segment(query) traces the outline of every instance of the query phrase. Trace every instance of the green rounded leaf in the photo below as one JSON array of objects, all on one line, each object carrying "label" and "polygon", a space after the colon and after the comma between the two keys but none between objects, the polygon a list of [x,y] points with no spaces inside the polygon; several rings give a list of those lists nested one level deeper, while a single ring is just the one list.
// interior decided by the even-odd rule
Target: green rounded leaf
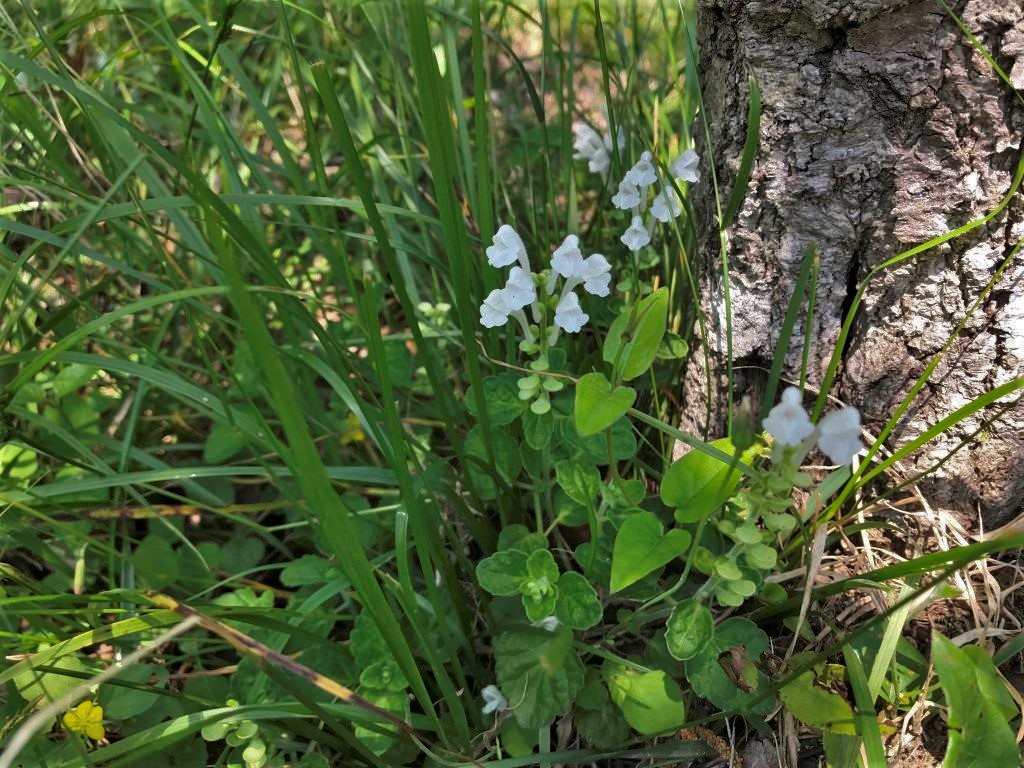
[{"label": "green rounded leaf", "polygon": [[592,465],[570,460],[565,460],[555,463],[556,480],[559,486],[572,500],[586,507],[592,506],[602,487],[600,475],[597,469]]},{"label": "green rounded leaf", "polygon": [[708,608],[694,599],[681,601],[673,610],[666,624],[665,640],[669,652],[673,658],[682,661],[688,660],[704,650],[714,634],[713,616]]},{"label": "green rounded leaf", "polygon": [[522,583],[529,576],[527,565],[528,556],[523,552],[516,550],[507,550],[498,552],[480,561],[476,568],[477,578],[481,587],[492,595],[507,596],[518,594]]},{"label": "green rounded leaf", "polygon": [[584,667],[572,646],[572,631],[565,627],[561,627],[553,633],[537,629],[511,631],[500,635],[494,642],[496,677],[500,688],[521,726],[528,729],[538,729],[550,725],[557,716],[567,711],[584,682]]},{"label": "green rounded leaf", "polygon": [[[519,388],[516,374],[504,373],[483,379],[483,388],[490,426],[495,427],[508,425],[525,412],[527,408],[527,404],[519,398]],[[468,412],[478,417],[476,398],[472,386],[466,391],[465,402]]]},{"label": "green rounded leaf", "polygon": [[667,732],[680,728],[685,723],[685,709],[681,689],[662,669],[640,674],[622,667],[613,667],[605,673],[612,699],[619,705],[627,722],[637,731],[646,735]]},{"label": "green rounded leaf", "polygon": [[567,572],[560,577],[557,586],[557,597],[555,609],[555,615],[562,624],[576,630],[585,630],[599,623],[604,613],[596,591],[583,575],[577,572]]}]

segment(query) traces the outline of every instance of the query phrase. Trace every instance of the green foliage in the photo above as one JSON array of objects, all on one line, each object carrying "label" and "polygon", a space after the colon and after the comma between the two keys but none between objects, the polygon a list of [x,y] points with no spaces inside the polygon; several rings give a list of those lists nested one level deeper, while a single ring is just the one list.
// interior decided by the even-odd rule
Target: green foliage
[{"label": "green foliage", "polygon": [[580,378],[577,384],[574,405],[575,424],[580,435],[585,436],[593,435],[608,428],[622,417],[633,404],[636,398],[636,390],[623,386],[613,387],[602,373],[589,373]]},{"label": "green foliage", "polygon": [[667,288],[661,288],[634,304],[627,305],[609,327],[603,350],[603,359],[612,365],[617,378],[628,381],[636,378],[648,370],[656,358],[666,330],[669,295]]},{"label": "green foliage", "polygon": [[537,729],[551,724],[557,716],[567,711],[584,682],[584,667],[572,646],[572,632],[566,628],[559,628],[552,632],[541,630],[517,630],[504,633],[495,639],[496,674],[499,686],[504,693],[518,722],[523,728]]},{"label": "green foliage", "polygon": [[[778,698],[797,719],[821,731],[826,754],[839,766],[880,759],[879,715],[902,717],[924,696],[949,709],[949,765],[1013,764],[1018,757],[1007,722],[1019,716],[985,650],[936,639],[932,656],[942,691],[929,688],[929,661],[901,632],[923,591],[970,563],[1021,541],[982,542],[909,560],[801,592],[811,541],[833,556],[874,526],[888,468],[942,432],[995,411],[1024,386],[1019,378],[982,393],[881,459],[879,451],[978,310],[989,305],[1017,251],[1006,255],[858,466],[823,474],[758,431],[755,405],[733,412],[727,437],[683,432],[703,395],[679,384],[701,356],[715,355],[694,268],[707,235],[740,213],[758,155],[762,95],[753,77],[733,100],[748,104],[745,148],[721,195],[721,163],[693,138],[702,110],[693,3],[363,3],[136,3],[116,12],[74,0],[23,5],[0,29],[0,168],[8,191],[0,212],[0,579],[4,754],[33,712],[92,678],[79,700],[101,710],[105,741],[68,727],[59,712],[28,737],[15,765],[166,765],[170,768],[466,764],[688,761],[705,748],[681,739],[647,742],[685,726],[688,708],[716,735],[737,711],[758,731]],[[820,599],[851,589],[885,590],[899,579],[899,603],[867,628],[839,627],[843,643],[792,657],[780,673],[766,638],[786,643],[799,615],[804,638],[823,629]],[[608,203],[627,171],[648,150],[659,188],[680,193],[679,216],[654,223],[648,198],[640,208],[652,242],[632,252],[620,238],[632,215]],[[500,223],[515,226],[530,259],[531,282],[505,326],[484,325],[480,305],[523,261],[492,267],[487,250]],[[765,414],[789,371],[796,320],[811,330],[819,258],[807,248],[768,376]],[[885,261],[859,285],[824,379],[815,412],[821,414],[860,304],[881,272],[997,219],[1024,176],[1023,163],[1001,205],[981,218]],[[691,147],[701,155],[699,186],[667,176],[675,158]],[[553,267],[551,252],[571,233],[591,262]],[[596,131],[594,173],[575,133],[584,122]],[[723,203],[714,222],[691,190]],[[194,614],[197,624],[172,638],[163,634]],[[734,360],[707,360],[730,374]]]},{"label": "green foliage", "polygon": [[1014,733],[1008,721],[1017,716],[1019,712],[1002,679],[989,657],[981,649],[959,648],[943,635],[932,632],[932,658],[949,710],[949,742],[943,762],[944,768],[960,768],[964,766],[995,765],[1017,765],[1020,757]]}]

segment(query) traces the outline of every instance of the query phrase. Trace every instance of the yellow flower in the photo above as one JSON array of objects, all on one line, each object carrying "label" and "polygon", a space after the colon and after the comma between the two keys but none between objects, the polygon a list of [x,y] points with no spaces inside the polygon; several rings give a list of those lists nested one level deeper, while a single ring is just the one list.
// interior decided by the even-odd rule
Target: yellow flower
[{"label": "yellow flower", "polygon": [[354,413],[350,413],[346,419],[345,424],[341,433],[341,443],[344,445],[365,440],[366,436],[359,419]]},{"label": "yellow flower", "polygon": [[102,724],[103,712],[102,706],[90,701],[83,701],[72,710],[64,714],[63,719],[64,726],[70,731],[83,734],[95,741],[99,741],[105,738],[105,731]]}]

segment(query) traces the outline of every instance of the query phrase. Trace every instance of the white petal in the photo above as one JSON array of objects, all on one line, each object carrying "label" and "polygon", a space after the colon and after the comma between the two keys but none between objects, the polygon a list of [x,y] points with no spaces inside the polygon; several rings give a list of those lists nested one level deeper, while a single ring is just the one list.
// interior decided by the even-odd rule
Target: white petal
[{"label": "white petal", "polygon": [[578,278],[583,270],[583,259],[577,235],[568,235],[552,255],[551,266],[557,273],[566,278]]},{"label": "white petal", "polygon": [[489,714],[497,710],[504,710],[508,708],[506,698],[495,685],[488,685],[482,690],[481,694],[485,704],[482,710],[482,714]]},{"label": "white petal", "polygon": [[490,265],[497,268],[507,266],[526,257],[526,250],[522,240],[518,234],[511,226],[505,224],[500,226],[495,234],[491,245],[485,250]]},{"label": "white petal", "polygon": [[607,171],[610,166],[610,157],[607,151],[603,147],[593,153],[589,159],[588,166],[588,170],[594,173],[602,174]]},{"label": "white petal", "polygon": [[588,257],[584,262],[581,276],[584,282],[584,289],[589,293],[596,296],[607,296],[610,290],[611,266],[605,257],[598,252]]},{"label": "white petal", "polygon": [[688,149],[683,153],[671,164],[670,169],[672,174],[676,179],[693,183],[699,181],[700,174],[697,167],[699,163],[699,156],[694,150]]},{"label": "white petal", "polygon": [[611,198],[613,205],[620,210],[630,210],[640,205],[641,198],[640,189],[631,180],[628,174],[618,185],[618,192]]},{"label": "white petal", "polygon": [[527,272],[517,265],[510,270],[509,277],[503,290],[507,301],[511,309],[520,309],[532,303],[537,297],[536,287],[533,281],[532,273]]},{"label": "white petal", "polygon": [[819,449],[828,456],[835,465],[848,465],[862,448],[860,437],[860,415],[858,409],[851,407],[846,407],[823,417],[818,426],[819,433],[818,442]]},{"label": "white petal", "polygon": [[578,125],[574,130],[574,159],[590,159],[596,151],[603,149],[604,145],[601,136],[590,126],[584,123]]},{"label": "white petal", "polygon": [[577,333],[589,319],[588,315],[581,309],[578,296],[573,292],[567,292],[560,300],[556,308],[555,317],[555,322],[560,328],[568,333]]},{"label": "white petal", "polygon": [[770,433],[775,441],[786,446],[797,446],[813,433],[814,427],[807,413],[803,408],[801,391],[795,387],[789,387],[783,392],[780,403],[772,408],[763,423],[764,428]]},{"label": "white petal", "polygon": [[627,172],[626,177],[633,184],[639,187],[644,188],[653,185],[657,180],[657,175],[654,167],[651,161],[651,152],[644,152],[641,156],[640,160]]},{"label": "white petal", "polygon": [[650,236],[640,216],[634,216],[630,225],[620,238],[630,251],[637,252],[650,243]]},{"label": "white petal", "polygon": [[509,314],[513,309],[505,289],[494,289],[486,297],[480,308],[480,316],[481,324],[489,328],[498,327],[507,323]]},{"label": "white petal", "polygon": [[666,185],[659,194],[655,197],[651,207],[651,215],[662,223],[666,223],[675,218],[679,215],[682,209],[682,205],[674,189]]}]

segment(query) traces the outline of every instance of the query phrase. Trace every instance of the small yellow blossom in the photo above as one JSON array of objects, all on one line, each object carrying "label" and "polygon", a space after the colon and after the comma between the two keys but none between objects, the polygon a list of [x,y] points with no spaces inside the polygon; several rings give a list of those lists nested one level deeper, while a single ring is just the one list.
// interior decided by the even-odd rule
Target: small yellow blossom
[{"label": "small yellow blossom", "polygon": [[63,719],[64,726],[71,732],[80,733],[95,741],[99,741],[105,738],[105,731],[102,724],[103,710],[101,706],[91,701],[83,701],[72,710],[64,714]]},{"label": "small yellow blossom", "polygon": [[366,436],[359,419],[354,413],[350,413],[347,417],[341,433],[341,443],[344,445],[365,440]]}]

